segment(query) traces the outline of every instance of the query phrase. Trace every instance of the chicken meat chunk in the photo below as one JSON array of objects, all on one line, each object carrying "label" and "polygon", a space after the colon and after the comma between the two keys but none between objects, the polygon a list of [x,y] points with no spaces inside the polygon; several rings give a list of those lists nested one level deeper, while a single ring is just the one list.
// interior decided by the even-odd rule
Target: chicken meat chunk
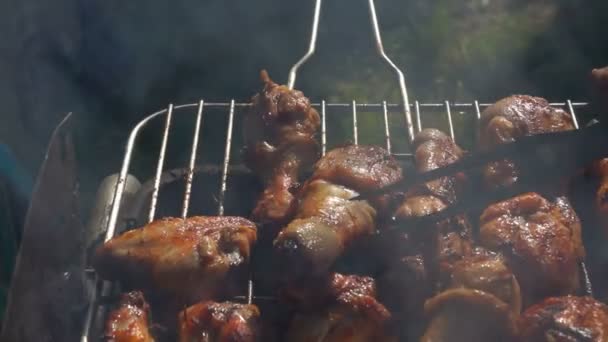
[{"label": "chicken meat chunk", "polygon": [[[497,145],[516,141],[520,137],[575,129],[571,116],[563,110],[552,107],[545,99],[524,95],[514,95],[500,100],[484,110],[481,116],[479,136],[479,149],[487,150]],[[512,160],[500,160],[487,164],[483,170],[483,179],[486,187],[492,189],[506,187],[516,182],[521,177],[520,172]]]},{"label": "chicken meat chunk", "polygon": [[377,212],[371,204],[363,200],[350,200],[361,191],[381,187],[395,182],[401,178],[401,168],[385,149],[374,146],[353,145],[335,149],[329,152],[315,165],[312,177],[304,186],[299,195],[299,202],[295,218],[281,230],[274,242],[274,249],[281,265],[288,275],[299,276],[319,275],[327,272],[337,259],[356,242],[372,235],[376,228],[375,223]]},{"label": "chicken meat chunk", "polygon": [[106,323],[105,336],[105,340],[109,342],[154,342],[155,340],[149,330],[149,306],[141,292],[137,291],[133,291],[128,293],[123,294],[118,308],[111,312],[108,317]]},{"label": "chicken meat chunk", "polygon": [[100,276],[105,279],[119,281],[127,287],[154,290],[188,302],[201,300],[219,294],[230,288],[230,276],[234,275],[248,263],[252,247],[256,240],[256,226],[251,222],[241,217],[222,217],[198,216],[185,219],[179,218],[165,218],[154,221],[143,227],[126,232],[110,240],[98,248],[94,256],[93,265]]},{"label": "chicken meat chunk", "polygon": [[191,306],[179,313],[179,342],[257,342],[260,335],[259,330],[259,326],[260,312],[257,306],[230,302],[220,302],[206,301]]},{"label": "chicken meat chunk", "polygon": [[279,224],[286,223],[295,208],[295,198],[293,193],[299,185],[300,175],[315,162],[318,157],[318,145],[314,137],[320,125],[320,118],[317,112],[311,105],[309,100],[299,90],[292,90],[284,85],[279,85],[272,81],[266,72],[262,71],[261,76],[264,87],[258,94],[253,97],[251,110],[246,115],[244,121],[244,134],[245,144],[244,159],[249,168],[253,170],[265,184],[265,188],[253,212],[253,219],[257,222],[265,224]]},{"label": "chicken meat chunk", "polygon": [[608,341],[608,306],[590,297],[565,296],[548,298],[539,303],[528,308],[522,315],[519,321],[519,327],[522,342],[572,342],[595,341]]},{"label": "chicken meat chunk", "polygon": [[575,294],[581,285],[579,273],[580,265],[584,258],[585,252],[582,242],[580,221],[567,200],[561,197],[552,202],[535,193],[527,193],[489,206],[481,215],[479,236],[480,244],[487,249],[503,254],[521,285],[525,303],[529,304],[545,297],[555,295]]},{"label": "chicken meat chunk", "polygon": [[316,285],[320,292],[313,292],[309,290],[299,291],[299,299],[305,299],[312,295],[320,295],[323,299],[322,306],[312,310],[298,311],[291,322],[286,335],[286,341],[301,342],[342,342],[346,341],[353,342],[394,341],[388,325],[391,316],[389,312],[376,298],[376,286],[373,278],[353,275],[343,275],[335,273],[325,278],[325,285]]}]

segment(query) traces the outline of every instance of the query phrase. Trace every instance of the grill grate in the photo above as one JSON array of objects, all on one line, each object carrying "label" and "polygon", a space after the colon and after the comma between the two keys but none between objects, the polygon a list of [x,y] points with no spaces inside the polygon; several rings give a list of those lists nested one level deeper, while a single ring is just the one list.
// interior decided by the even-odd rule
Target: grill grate
[{"label": "grill grate", "polygon": [[[165,160],[170,132],[176,117],[189,110],[196,110],[196,118],[193,125],[192,142],[187,167],[185,187],[181,212],[181,217],[186,218],[188,214],[199,147],[205,142],[201,136],[205,115],[209,109],[224,110],[228,117],[225,133],[223,160],[220,165],[221,171],[217,201],[217,215],[224,215],[229,172],[232,160],[231,155],[235,115],[238,110],[245,110],[252,104],[233,101],[227,102],[206,102],[201,100],[197,103],[178,105],[170,104],[167,108],[147,116],[134,127],[129,136],[122,165],[116,185],[114,198],[111,207],[104,241],[108,241],[115,235],[122,199],[130,169],[135,144],[152,122],[164,119],[163,127],[147,221],[152,221],[155,217],[161,183],[161,176],[165,167]],[[456,141],[453,116],[453,111],[469,111],[479,121],[482,109],[492,104],[477,101],[464,103],[446,101],[434,103],[409,102],[403,73],[384,52],[373,0],[369,0],[369,11],[377,49],[383,60],[393,69],[396,74],[402,99],[400,103],[390,103],[386,101],[374,103],[359,103],[354,100],[349,103],[328,103],[324,100],[313,105],[321,113],[321,130],[320,139],[323,156],[328,148],[327,109],[341,109],[352,110],[352,142],[358,145],[361,133],[366,133],[365,127],[359,127],[359,115],[361,111],[372,112],[383,118],[383,139],[386,149],[397,158],[409,158],[413,155],[408,150],[398,151],[390,130],[401,125],[391,125],[389,114],[398,111],[402,112],[405,120],[401,137],[405,136],[410,143],[416,132],[421,131],[424,126],[422,119],[424,111],[442,111],[451,137]],[[95,285],[92,291],[80,341],[89,341],[93,327],[95,315],[102,315],[104,298],[109,296],[112,284],[101,280],[90,269]],[[322,0],[316,0],[309,48],[307,52],[290,70],[288,84],[290,88],[294,86],[298,69],[314,54]],[[568,101],[551,103],[552,106],[564,108],[570,113],[577,130],[579,126],[575,110],[587,106],[585,102]],[[272,297],[254,296],[254,285],[250,274],[246,295],[234,298],[251,304],[254,300],[272,300]],[[583,264],[583,271],[586,278],[586,269]],[[415,122],[412,116],[412,110],[415,115]]]}]

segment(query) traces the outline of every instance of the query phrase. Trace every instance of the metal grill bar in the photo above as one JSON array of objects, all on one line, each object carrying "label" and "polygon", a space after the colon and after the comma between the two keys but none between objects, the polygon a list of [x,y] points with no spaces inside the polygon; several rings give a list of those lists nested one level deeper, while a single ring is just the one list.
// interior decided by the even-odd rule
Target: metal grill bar
[{"label": "metal grill bar", "polygon": [[156,175],[154,179],[154,186],[151,201],[149,213],[148,222],[152,222],[154,218],[160,185],[160,179],[163,169],[166,150],[168,139],[169,132],[172,119],[173,109],[173,104],[170,104],[167,110],[166,120],[163,134],[162,141],[159,153],[158,162],[156,171]]},{"label": "metal grill bar", "polygon": [[322,151],[322,155],[324,156],[326,152],[326,146],[327,142],[326,135],[326,103],[324,99],[321,104],[321,137]]},{"label": "metal grill bar", "polygon": [[422,129],[421,117],[420,110],[420,103],[417,101],[415,101],[415,107],[417,126],[417,130],[419,133]]},{"label": "metal grill bar", "polygon": [[386,101],[383,101],[383,113],[385,130],[386,148],[389,154],[392,153],[391,149],[390,132],[388,116],[388,110]]},{"label": "metal grill bar", "polygon": [[578,119],[577,119],[572,102],[570,101],[572,100],[567,100],[568,108],[572,118],[573,122],[574,125],[576,129],[579,129]]},{"label": "metal grill bar", "polygon": [[454,135],[454,130],[450,105],[449,101],[445,101],[445,105],[446,111],[449,127],[449,132],[451,137],[454,142],[456,142],[455,133]]},{"label": "metal grill bar", "polygon": [[233,125],[234,119],[235,102],[233,99],[230,106],[227,131],[226,136],[225,149],[222,173],[221,180],[219,200],[218,207],[218,215],[223,216],[224,214],[224,204],[226,188],[227,185],[228,167],[230,159],[230,155],[232,142]]},{"label": "metal grill bar", "polygon": [[314,53],[316,48],[316,44],[318,29],[320,13],[321,6],[322,0],[316,0],[313,18],[312,29],[311,36],[308,49],[306,53],[299,61],[294,64],[290,70],[288,78],[288,84],[289,89],[293,89],[297,75],[297,72],[300,66],[304,64]]},{"label": "metal grill bar", "polygon": [[399,88],[401,95],[406,124],[406,131],[411,142],[414,136],[414,130],[412,120],[408,95],[404,75],[400,68],[396,66],[392,60],[387,56],[384,50],[376,12],[374,0],[369,0],[370,17],[375,37],[377,50],[386,63],[392,68],[397,75],[399,84]]},{"label": "metal grill bar", "polygon": [[202,99],[199,103],[193,136],[193,141],[191,150],[190,161],[188,166],[188,170],[182,212],[182,218],[186,218],[187,216],[189,205],[195,165],[198,147],[199,136],[202,119],[204,102]]},{"label": "metal grill bar", "polygon": [[358,145],[358,134],[357,115],[357,110],[356,101],[353,100],[352,103],[352,109],[353,129],[353,143],[356,145]]}]

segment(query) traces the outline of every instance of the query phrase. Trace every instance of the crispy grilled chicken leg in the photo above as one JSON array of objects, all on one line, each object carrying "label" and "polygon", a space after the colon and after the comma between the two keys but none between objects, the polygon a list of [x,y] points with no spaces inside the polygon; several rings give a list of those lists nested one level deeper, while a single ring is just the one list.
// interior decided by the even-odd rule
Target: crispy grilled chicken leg
[{"label": "crispy grilled chicken leg", "polygon": [[148,325],[149,307],[144,298],[143,294],[138,291],[133,291],[123,295],[118,308],[110,313],[106,322],[105,339],[109,342],[155,342],[149,331]]},{"label": "crispy grilled chicken leg", "polygon": [[252,246],[256,240],[256,227],[251,221],[237,217],[212,217],[198,216],[185,219],[178,218],[167,218],[154,221],[144,227],[126,232],[112,239],[97,249],[93,262],[94,267],[102,278],[121,281],[125,286],[154,290],[191,302],[211,297],[230,287],[229,275],[248,262]]},{"label": "crispy grilled chicken leg", "polygon": [[252,99],[252,108],[244,120],[245,151],[244,156],[246,164],[265,182],[265,189],[253,211],[253,219],[257,222],[279,224],[286,223],[295,208],[295,198],[292,193],[299,184],[299,177],[303,170],[311,166],[316,160],[318,156],[318,145],[314,136],[320,125],[320,119],[316,110],[312,108],[308,99],[299,90],[290,90],[287,86],[275,84],[269,77],[266,71],[262,71],[261,76],[264,86],[263,90]]},{"label": "crispy grilled chicken leg", "polygon": [[372,278],[352,275],[343,275],[335,273],[325,279],[325,286],[318,284],[314,287],[318,292],[308,291],[306,296],[300,297],[301,303],[306,304],[307,295],[319,296],[322,300],[323,305],[312,311],[297,313],[292,322],[287,332],[286,341],[301,342],[342,342],[347,341],[351,342],[394,341],[387,329],[387,323],[391,316],[387,309],[377,301],[375,283]]},{"label": "crispy grilled chicken leg", "polygon": [[383,148],[372,146],[357,146],[353,145],[335,149],[327,153],[315,166],[312,178],[305,184],[299,196],[299,203],[295,219],[282,229],[274,242],[274,249],[284,270],[291,276],[308,276],[326,273],[338,257],[356,241],[373,233],[375,229],[376,210],[366,201],[349,199],[356,196],[357,192],[390,184],[400,179],[401,170],[396,161]]},{"label": "crispy grilled chicken leg", "polygon": [[258,308],[254,305],[241,304],[229,302],[223,302],[219,303],[209,301],[196,304],[186,309],[179,313],[179,342],[254,342],[258,340],[259,336],[259,323],[260,313]]}]

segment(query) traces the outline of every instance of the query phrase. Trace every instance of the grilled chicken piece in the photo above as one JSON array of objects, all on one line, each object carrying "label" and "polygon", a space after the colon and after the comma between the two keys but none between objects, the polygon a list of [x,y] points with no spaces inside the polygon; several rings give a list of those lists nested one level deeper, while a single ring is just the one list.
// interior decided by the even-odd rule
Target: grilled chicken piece
[{"label": "grilled chicken piece", "polygon": [[[516,141],[520,137],[538,134],[570,130],[575,129],[571,116],[563,110],[551,107],[547,101],[542,98],[523,95],[515,95],[502,99],[484,110],[481,116],[479,136],[479,148],[485,151],[497,145]],[[505,187],[515,183],[521,175],[513,161],[507,160],[491,162],[483,169],[483,177],[485,185],[491,189]]]},{"label": "grilled chicken piece", "polygon": [[154,221],[144,227],[126,232],[112,239],[97,249],[93,262],[95,268],[102,278],[110,280],[117,280],[129,287],[157,290],[161,292],[189,302],[207,299],[230,288],[228,278],[248,262],[252,246],[256,240],[256,226],[251,222],[241,217],[213,217],[199,216],[185,219],[177,218],[166,218]]},{"label": "grilled chicken piece", "polygon": [[525,303],[531,303],[545,297],[555,295],[574,294],[580,287],[579,263],[583,260],[585,253],[582,243],[580,222],[567,200],[562,197],[551,202],[535,193],[527,193],[489,206],[482,214],[480,220],[480,244],[489,249],[503,254],[516,275],[521,285]]},{"label": "grilled chicken piece", "polygon": [[335,273],[326,278],[325,286],[318,286],[321,292],[315,293],[309,288],[302,292],[298,291],[300,300],[317,296],[323,298],[323,306],[311,311],[297,313],[294,318],[287,332],[286,341],[299,342],[336,342],[349,341],[353,342],[360,341],[394,341],[388,331],[387,323],[391,316],[387,309],[377,301],[375,281],[369,277],[350,275],[343,275]]},{"label": "grilled chicken piece", "polygon": [[507,265],[502,255],[485,250],[481,248],[476,248],[474,254],[466,257],[456,262],[453,267],[451,277],[450,288],[466,288],[479,290],[495,296],[510,307],[514,317],[518,317],[522,307],[519,283],[511,270]]},{"label": "grilled chicken piece", "polygon": [[245,145],[244,158],[246,163],[262,180],[265,184],[265,189],[258,201],[253,213],[254,220],[263,224],[272,223],[277,224],[286,223],[295,208],[295,198],[292,192],[299,184],[299,177],[302,172],[313,164],[318,157],[318,145],[314,136],[320,125],[320,119],[316,110],[312,108],[309,100],[299,90],[290,90],[287,86],[274,83],[265,71],[261,71],[261,77],[264,87],[252,100],[252,108],[244,119],[244,133]]},{"label": "grilled chicken piece", "polygon": [[479,290],[464,288],[457,288],[445,291],[430,299],[425,304],[425,313],[430,319],[428,327],[420,340],[422,342],[476,342],[499,341],[511,342],[515,339],[517,330],[516,318],[513,314],[509,305],[493,295]]},{"label": "grilled chicken piece", "polygon": [[599,103],[603,109],[608,108],[608,66],[592,70],[591,76],[595,90],[597,99]]},{"label": "grilled chicken piece", "polygon": [[[422,253],[426,261],[428,270],[433,278],[438,278],[439,274],[449,275],[452,264],[464,256],[471,254],[471,245],[472,241],[470,224],[463,214],[440,222],[431,227],[417,227],[413,239],[417,241],[421,249],[418,253]],[[405,199],[394,215],[398,218],[417,217],[435,213],[454,203],[465,182],[464,174],[446,177],[418,186],[405,195]],[[426,129],[417,134],[414,140],[416,168],[418,172],[427,172],[450,164],[463,157],[464,153],[453,141],[449,136],[435,129]]]},{"label": "grilled chicken piece", "polygon": [[599,224],[601,225],[605,233],[608,234],[608,157],[594,162],[590,170],[593,177],[598,180],[598,184],[594,200],[594,208],[598,217]]},{"label": "grilled chicken piece", "polygon": [[274,242],[274,248],[279,261],[288,276],[308,276],[326,273],[338,257],[342,255],[353,243],[371,235],[375,229],[376,210],[366,201],[360,200],[354,201],[350,199],[356,196],[358,191],[381,187],[397,181],[401,178],[401,170],[397,163],[385,149],[373,146],[352,145],[335,149],[329,152],[315,165],[312,177],[304,186],[299,195],[299,203],[295,219],[282,229]]},{"label": "grilled chicken piece", "polygon": [[110,313],[106,322],[105,339],[109,342],[155,342],[149,331],[148,325],[149,307],[142,293],[138,291],[133,291],[128,293],[123,294],[118,308]]},{"label": "grilled chicken piece", "polygon": [[590,297],[565,296],[549,298],[527,309],[522,315],[519,322],[520,333],[522,342],[559,342],[608,341],[608,308],[605,304],[601,303]]},{"label": "grilled chicken piece", "polygon": [[218,302],[206,301],[191,306],[179,313],[179,342],[253,342],[258,340],[259,336],[259,324],[260,314],[259,310],[255,305],[251,305],[228,302],[216,303]]}]

